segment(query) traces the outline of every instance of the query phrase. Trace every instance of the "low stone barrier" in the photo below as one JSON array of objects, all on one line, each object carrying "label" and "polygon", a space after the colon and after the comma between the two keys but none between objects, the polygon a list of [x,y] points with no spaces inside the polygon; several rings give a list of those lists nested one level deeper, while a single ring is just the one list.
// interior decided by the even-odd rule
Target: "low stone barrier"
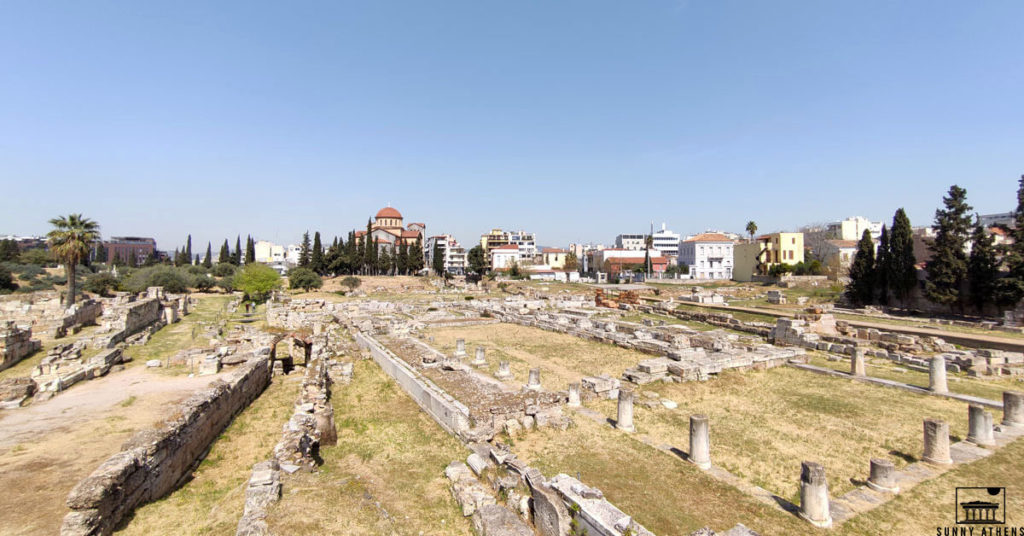
[{"label": "low stone barrier", "polygon": [[108,535],[137,507],[165,495],[180,485],[219,434],[223,431],[233,418],[259,396],[270,383],[271,375],[269,357],[262,355],[248,361],[228,377],[211,382],[210,387],[196,393],[180,405],[178,413],[162,429],[140,431],[125,443],[122,451],[110,457],[91,474],[76,485],[66,499],[71,512],[65,516],[61,532],[62,536],[93,535]]}]

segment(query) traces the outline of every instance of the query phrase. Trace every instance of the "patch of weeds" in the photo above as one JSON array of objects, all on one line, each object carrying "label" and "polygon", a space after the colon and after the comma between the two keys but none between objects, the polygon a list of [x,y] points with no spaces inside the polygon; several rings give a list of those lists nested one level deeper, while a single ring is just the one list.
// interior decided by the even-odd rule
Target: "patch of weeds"
[{"label": "patch of weeds", "polygon": [[132,405],[136,402],[137,398],[136,396],[132,395],[118,404],[122,407],[128,407]]}]

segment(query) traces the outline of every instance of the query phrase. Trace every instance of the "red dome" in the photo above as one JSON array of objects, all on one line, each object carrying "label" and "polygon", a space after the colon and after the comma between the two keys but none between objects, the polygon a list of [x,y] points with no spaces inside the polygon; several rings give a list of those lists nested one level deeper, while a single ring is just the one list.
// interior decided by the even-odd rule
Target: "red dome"
[{"label": "red dome", "polygon": [[377,219],[383,218],[387,218],[402,219],[403,218],[400,212],[395,209],[391,207],[385,207],[379,211],[376,215]]}]

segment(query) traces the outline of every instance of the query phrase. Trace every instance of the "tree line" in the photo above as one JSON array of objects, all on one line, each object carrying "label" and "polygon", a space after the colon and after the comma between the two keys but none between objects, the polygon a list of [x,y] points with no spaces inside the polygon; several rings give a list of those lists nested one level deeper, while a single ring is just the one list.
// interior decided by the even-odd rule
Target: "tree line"
[{"label": "tree line", "polygon": [[[999,227],[1012,240],[996,246],[994,234],[982,224],[980,218],[968,203],[966,190],[956,185],[952,185],[943,199],[943,206],[936,210],[933,225],[934,237],[925,241],[931,256],[924,267],[923,296],[930,302],[948,307],[950,311],[966,312],[971,308],[982,314],[987,306],[995,305],[999,310],[1016,305],[1024,296],[1024,175],[1019,181],[1013,225]],[[891,228],[883,226],[876,251],[870,231],[865,230],[860,240],[849,274],[851,281],[847,288],[847,297],[855,304],[907,305],[918,282],[917,263],[913,250],[913,231],[905,211],[901,208],[895,212]]]}]

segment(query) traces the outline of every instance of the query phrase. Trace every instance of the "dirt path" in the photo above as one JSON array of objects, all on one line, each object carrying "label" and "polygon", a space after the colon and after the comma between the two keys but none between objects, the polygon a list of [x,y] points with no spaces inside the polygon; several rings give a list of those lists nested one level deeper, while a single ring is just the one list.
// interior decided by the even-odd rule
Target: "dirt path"
[{"label": "dirt path", "polygon": [[56,534],[67,510],[64,501],[71,488],[91,472],[105,459],[119,450],[122,443],[136,431],[159,424],[177,403],[211,382],[216,376],[193,377],[161,375],[141,367],[134,367],[99,379],[82,383],[48,401],[19,409],[0,412],[0,489],[17,491],[13,493],[0,493],[0,535]]}]

